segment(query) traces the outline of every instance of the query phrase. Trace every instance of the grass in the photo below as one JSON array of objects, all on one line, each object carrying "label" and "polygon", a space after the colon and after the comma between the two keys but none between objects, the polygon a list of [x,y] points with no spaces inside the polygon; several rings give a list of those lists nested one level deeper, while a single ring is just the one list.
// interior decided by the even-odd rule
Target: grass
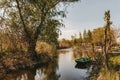
[{"label": "grass", "polygon": [[109,57],[109,70],[108,71],[104,69],[106,68],[102,68],[100,72],[99,71],[99,76],[97,80],[120,80],[120,55],[115,56],[117,55]]},{"label": "grass", "polygon": [[120,77],[120,72],[118,71],[110,70],[106,72],[107,71],[103,68],[99,74],[99,78],[98,76],[97,80],[120,80],[119,75]]},{"label": "grass", "polygon": [[113,66],[114,65],[120,64],[120,55],[118,56],[110,57],[109,61],[112,62]]}]

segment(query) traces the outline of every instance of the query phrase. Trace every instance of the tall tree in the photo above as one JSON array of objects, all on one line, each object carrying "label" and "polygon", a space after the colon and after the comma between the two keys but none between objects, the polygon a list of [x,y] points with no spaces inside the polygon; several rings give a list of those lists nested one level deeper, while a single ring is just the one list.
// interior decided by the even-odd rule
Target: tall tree
[{"label": "tall tree", "polygon": [[87,35],[87,40],[90,44],[92,41],[92,33],[89,29]]},{"label": "tall tree", "polygon": [[[65,11],[59,9],[61,5],[67,2],[68,5],[69,3],[78,1],[80,0],[3,0],[1,1],[0,2],[0,8],[3,14],[2,16],[1,14],[1,20],[4,20],[13,32],[13,35],[15,31],[16,32],[20,34],[18,35],[22,35],[22,38],[25,39],[28,45],[28,54],[29,52],[31,57],[36,57],[36,50],[35,52],[36,43],[38,39],[42,39],[46,41],[55,42],[56,44],[56,40],[58,36],[60,30],[59,29],[60,26],[62,25],[60,20],[56,18],[58,17],[57,16],[65,17]],[[62,6],[65,7],[65,6],[66,5]]]},{"label": "tall tree", "polygon": [[85,43],[87,40],[87,33],[85,29],[83,33],[83,39]]},{"label": "tall tree", "polygon": [[107,42],[107,38],[108,36],[107,35],[110,30],[110,27],[112,23],[110,20],[110,10],[109,10],[105,12],[104,17],[105,23],[104,36],[104,53],[103,51],[104,55],[105,64],[106,70],[108,68],[108,64],[107,55],[106,56],[107,52],[106,46]]},{"label": "tall tree", "polygon": [[79,33],[79,42],[82,43],[83,41],[82,35],[80,31]]},{"label": "tall tree", "polygon": [[101,46],[102,48],[104,41],[104,28],[102,27],[101,27],[94,29],[92,32],[93,39],[92,37],[92,39],[93,43],[97,45],[97,46]]}]

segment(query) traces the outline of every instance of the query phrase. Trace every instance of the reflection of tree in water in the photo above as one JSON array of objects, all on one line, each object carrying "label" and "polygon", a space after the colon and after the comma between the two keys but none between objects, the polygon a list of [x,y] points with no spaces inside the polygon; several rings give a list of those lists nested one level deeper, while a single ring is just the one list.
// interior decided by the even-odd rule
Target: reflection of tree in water
[{"label": "reflection of tree in water", "polygon": [[92,50],[90,46],[87,47],[83,46],[78,46],[74,48],[73,49],[73,58],[88,57],[94,59],[94,52],[93,54]]},{"label": "reflection of tree in water", "polygon": [[28,71],[17,77],[16,80],[34,80],[36,78],[34,78],[36,70],[32,70]]},{"label": "reflection of tree in water", "polygon": [[48,65],[44,65],[40,68],[38,70],[34,69],[30,70],[20,70],[20,71],[9,74],[2,75],[4,76],[2,78],[0,75],[0,80],[58,80],[59,76],[60,77],[57,73],[58,65],[58,55],[54,56],[50,62],[49,61]]},{"label": "reflection of tree in water", "polygon": [[44,80],[58,80],[59,76],[60,77],[57,73],[58,65],[58,56],[56,57],[51,58],[54,60],[50,61],[48,65],[37,70],[36,75],[36,80],[40,79],[41,80],[41,79]]},{"label": "reflection of tree in water", "polygon": [[64,50],[58,50],[58,53],[64,54],[70,51],[66,49],[62,49]]},{"label": "reflection of tree in water", "polygon": [[26,71],[22,71],[14,72],[11,74],[7,74],[3,75],[3,78],[0,78],[0,80],[34,80],[35,72],[35,70],[30,70]]},{"label": "reflection of tree in water", "polygon": [[73,58],[77,58],[82,57],[82,48],[77,46],[73,48]]}]

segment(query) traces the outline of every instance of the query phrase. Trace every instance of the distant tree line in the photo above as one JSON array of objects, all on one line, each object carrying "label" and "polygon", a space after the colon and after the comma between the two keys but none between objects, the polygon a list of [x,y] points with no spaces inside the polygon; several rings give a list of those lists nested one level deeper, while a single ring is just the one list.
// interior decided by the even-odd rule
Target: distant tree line
[{"label": "distant tree line", "polygon": [[[86,44],[88,44],[92,46],[100,46],[102,49],[104,45],[104,27],[98,27],[98,28],[91,30],[93,31],[89,30],[84,30],[83,33],[79,32],[79,36],[77,39],[76,35],[72,35],[71,38],[73,39],[69,40],[63,39],[60,41],[63,42],[65,45],[65,43],[70,45],[69,46],[69,47],[76,46],[74,45],[80,46],[85,43]],[[110,47],[114,46],[116,43],[115,33],[116,33],[114,29],[110,28],[112,29],[108,32],[107,36],[108,34],[107,40],[108,44],[107,42],[107,46],[110,50]]]}]

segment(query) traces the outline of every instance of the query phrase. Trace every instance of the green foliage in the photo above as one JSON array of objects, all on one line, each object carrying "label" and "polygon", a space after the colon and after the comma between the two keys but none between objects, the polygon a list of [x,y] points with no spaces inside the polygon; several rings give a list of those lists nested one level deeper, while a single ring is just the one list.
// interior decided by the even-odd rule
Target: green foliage
[{"label": "green foliage", "polygon": [[105,27],[109,30],[110,30],[110,26],[112,23],[110,20],[110,10],[107,10],[106,12],[105,10],[104,19],[106,23]]},{"label": "green foliage", "polygon": [[43,36],[42,39],[43,40],[50,43],[55,43],[57,45],[58,44],[58,40],[57,40],[60,32],[59,28],[63,25],[64,24],[62,24],[57,20],[48,20],[45,27],[47,28],[43,29],[41,35]]},{"label": "green foliage", "polygon": [[113,65],[119,65],[120,63],[120,55],[116,56],[110,57],[109,61],[112,62]]},{"label": "green foliage", "polygon": [[[0,9],[2,12],[1,16],[0,14],[0,19],[1,25],[5,28],[7,27],[9,29],[8,33],[10,33],[14,35],[18,35],[15,37],[18,37],[20,40],[25,41],[27,42],[29,50],[34,50],[36,45],[36,43],[38,39],[48,42],[52,44],[56,44],[58,43],[57,39],[60,33],[60,27],[63,26],[62,22],[62,18],[66,17],[65,9],[67,4],[79,1],[80,0],[11,0],[3,0],[1,1],[0,2]],[[60,6],[63,6],[63,10],[60,9]]]}]

